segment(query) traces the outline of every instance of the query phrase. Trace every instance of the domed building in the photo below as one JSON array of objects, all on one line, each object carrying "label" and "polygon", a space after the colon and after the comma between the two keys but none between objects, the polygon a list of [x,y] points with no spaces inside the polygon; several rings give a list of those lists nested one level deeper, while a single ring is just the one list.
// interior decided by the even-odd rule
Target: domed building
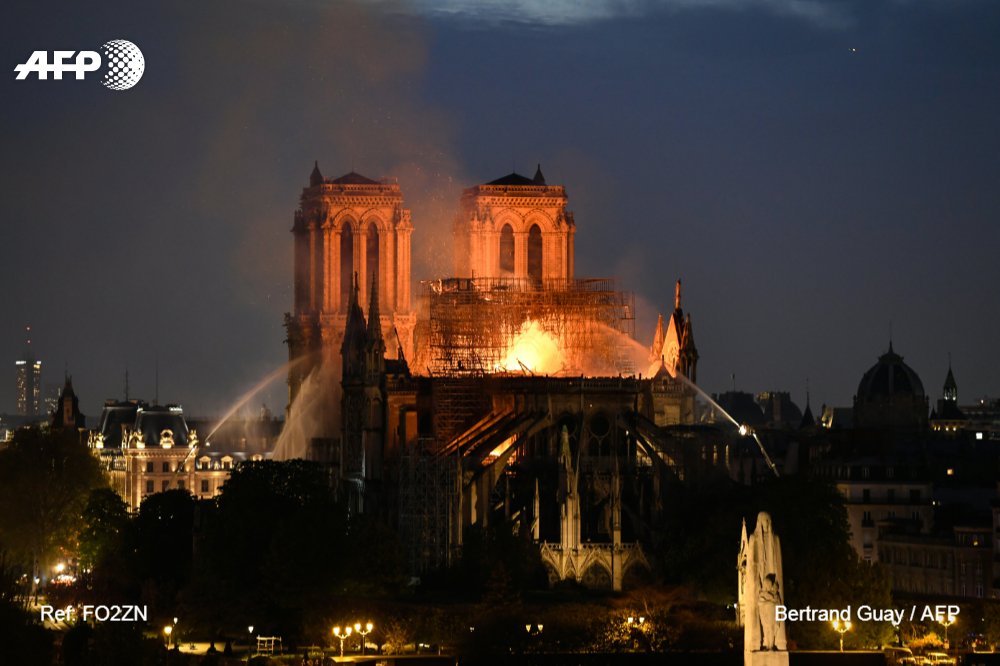
[{"label": "domed building", "polygon": [[854,399],[854,417],[856,427],[879,429],[918,429],[927,427],[929,403],[922,383],[916,372],[903,362],[903,357],[895,353],[890,340],[889,350],[863,375]]}]

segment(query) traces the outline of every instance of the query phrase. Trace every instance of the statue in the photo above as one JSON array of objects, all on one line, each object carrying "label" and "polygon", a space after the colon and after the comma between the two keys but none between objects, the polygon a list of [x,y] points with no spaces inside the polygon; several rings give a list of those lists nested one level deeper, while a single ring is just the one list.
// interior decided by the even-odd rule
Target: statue
[{"label": "statue", "polygon": [[765,512],[759,512],[753,535],[747,536],[744,522],[738,565],[738,619],[744,626],[744,644],[745,666],[756,666],[760,664],[788,664],[785,624],[776,620],[776,607],[784,603],[783,579],[780,540],[774,532],[770,515]]}]

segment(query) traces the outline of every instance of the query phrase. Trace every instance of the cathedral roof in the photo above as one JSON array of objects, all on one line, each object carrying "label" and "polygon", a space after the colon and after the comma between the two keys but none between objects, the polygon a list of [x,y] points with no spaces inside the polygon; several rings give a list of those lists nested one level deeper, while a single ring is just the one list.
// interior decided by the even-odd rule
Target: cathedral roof
[{"label": "cathedral roof", "polygon": [[335,184],[369,185],[377,185],[381,184],[380,182],[369,178],[357,173],[352,170],[352,171],[328,182]]},{"label": "cathedral roof", "polygon": [[867,371],[862,378],[857,391],[857,400],[860,402],[887,397],[909,395],[919,398],[925,397],[924,389],[921,380],[914,370],[904,363],[902,357],[894,352],[890,341],[889,351],[881,356],[876,364]]},{"label": "cathedral roof", "polygon": [[540,168],[540,163],[536,170],[535,176],[531,178],[519,174],[515,171],[507,175],[487,183],[487,185],[513,185],[536,186],[545,186],[546,182]]}]

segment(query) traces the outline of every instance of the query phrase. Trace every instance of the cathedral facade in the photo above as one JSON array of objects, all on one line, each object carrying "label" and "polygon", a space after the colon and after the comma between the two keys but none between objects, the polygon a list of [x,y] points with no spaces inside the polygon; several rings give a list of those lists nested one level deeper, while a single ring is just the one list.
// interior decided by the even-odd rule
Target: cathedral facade
[{"label": "cathedral facade", "polygon": [[365,290],[374,282],[379,301],[379,324],[392,356],[412,354],[415,316],[412,311],[410,275],[412,226],[409,209],[405,208],[399,184],[387,180],[377,181],[353,172],[334,179],[323,178],[317,163],[310,176],[309,185],[303,189],[292,229],[294,237],[294,311],[285,316],[290,361],[294,363],[289,372],[289,405],[294,400],[305,377],[326,358],[337,357],[342,346],[355,283]]}]

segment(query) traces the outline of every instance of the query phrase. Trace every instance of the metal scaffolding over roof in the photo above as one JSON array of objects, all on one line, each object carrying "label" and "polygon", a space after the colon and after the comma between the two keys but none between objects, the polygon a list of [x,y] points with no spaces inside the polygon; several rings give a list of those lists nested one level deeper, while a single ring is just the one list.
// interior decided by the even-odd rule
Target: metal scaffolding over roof
[{"label": "metal scaffolding over roof", "polygon": [[634,294],[616,290],[613,279],[562,279],[538,281],[530,278],[450,278],[422,283],[419,351],[415,369],[419,373],[453,376],[490,374],[504,372],[507,352],[527,322],[534,322],[557,341],[564,365],[555,375],[629,375],[636,371],[626,348],[635,333]]}]

